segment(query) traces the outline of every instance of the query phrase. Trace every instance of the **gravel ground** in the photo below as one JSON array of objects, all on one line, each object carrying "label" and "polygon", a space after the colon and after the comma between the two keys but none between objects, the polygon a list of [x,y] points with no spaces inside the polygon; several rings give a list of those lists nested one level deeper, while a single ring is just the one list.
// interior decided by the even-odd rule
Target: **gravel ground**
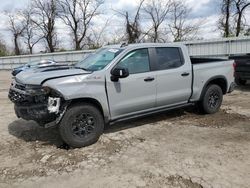
[{"label": "gravel ground", "polygon": [[233,187],[250,188],[250,182],[250,86],[239,88],[231,94],[224,97],[224,102],[221,111],[213,115],[201,115],[192,109],[179,110],[114,125],[106,128],[105,132],[97,143],[89,147],[78,149],[69,149],[63,145],[57,133],[56,128],[43,129],[33,122],[17,119],[13,110],[13,105],[7,98],[8,89],[11,79],[10,72],[0,70],[0,171],[0,187],[103,187],[162,187],[183,188],[188,187],[192,188],[213,187],[229,188]]}]

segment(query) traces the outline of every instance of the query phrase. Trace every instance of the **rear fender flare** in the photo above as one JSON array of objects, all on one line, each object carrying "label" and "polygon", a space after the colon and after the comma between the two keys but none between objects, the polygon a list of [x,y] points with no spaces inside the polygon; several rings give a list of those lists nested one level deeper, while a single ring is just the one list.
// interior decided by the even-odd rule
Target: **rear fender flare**
[{"label": "rear fender flare", "polygon": [[[206,81],[206,82],[203,87],[201,94],[199,98],[199,101],[202,100],[203,97],[206,91],[207,86],[214,81],[219,80],[217,79],[222,79],[226,84],[226,90],[222,88],[223,92],[224,95],[227,91],[228,89],[228,83],[226,77],[222,75],[218,76],[216,76],[212,77]],[[218,83],[217,85],[219,85],[221,87]]]}]

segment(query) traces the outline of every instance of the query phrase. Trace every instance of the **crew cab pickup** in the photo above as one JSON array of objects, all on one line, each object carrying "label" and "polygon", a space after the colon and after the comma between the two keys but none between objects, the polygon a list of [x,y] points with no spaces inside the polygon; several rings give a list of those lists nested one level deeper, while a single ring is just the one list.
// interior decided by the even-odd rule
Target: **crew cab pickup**
[{"label": "crew cab pickup", "polygon": [[105,125],[125,120],[168,110],[184,107],[191,105],[198,105],[204,112],[209,114],[216,113],[219,109],[222,103],[223,95],[233,91],[234,87],[234,60],[190,58],[187,50],[185,46],[180,44],[145,44],[134,44],[119,46],[107,46],[98,50],[74,66],[49,67],[33,69],[19,73],[13,80],[9,92],[9,98],[14,104],[15,111],[17,116],[26,120],[33,120],[45,127],[57,125],[60,135],[65,142],[72,147],[82,147],[95,143],[103,132]]}]

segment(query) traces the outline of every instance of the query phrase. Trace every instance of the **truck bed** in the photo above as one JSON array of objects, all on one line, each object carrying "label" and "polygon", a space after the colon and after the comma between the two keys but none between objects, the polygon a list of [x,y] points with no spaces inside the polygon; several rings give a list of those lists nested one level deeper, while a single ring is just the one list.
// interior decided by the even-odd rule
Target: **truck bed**
[{"label": "truck bed", "polygon": [[194,57],[190,57],[191,63],[194,64],[209,63],[216,62],[227,61],[227,59],[219,58],[202,58]]},{"label": "truck bed", "polygon": [[193,92],[191,100],[198,101],[201,94],[201,89],[208,80],[208,78],[218,77],[222,77],[227,78],[228,83],[227,84],[227,89],[229,89],[230,85],[234,80],[234,72],[233,65],[234,61],[233,60],[223,59],[203,58],[191,58],[191,62],[193,60],[192,64],[193,74]]}]

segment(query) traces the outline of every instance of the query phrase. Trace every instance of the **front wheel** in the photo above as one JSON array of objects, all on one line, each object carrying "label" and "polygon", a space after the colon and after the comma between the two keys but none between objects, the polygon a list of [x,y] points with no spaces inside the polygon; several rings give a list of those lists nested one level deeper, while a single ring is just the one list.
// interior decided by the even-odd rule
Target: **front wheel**
[{"label": "front wheel", "polygon": [[70,107],[65,114],[63,118],[59,127],[59,130],[61,137],[65,143],[74,148],[78,148],[90,145],[94,143],[98,140],[100,136],[103,132],[104,126],[104,122],[103,117],[99,109],[98,109],[94,106],[90,104],[85,103],[81,103]]},{"label": "front wheel", "polygon": [[222,103],[223,97],[222,88],[217,85],[209,85],[206,89],[204,94],[203,97],[199,103],[199,106],[200,108],[204,113],[211,114],[218,112]]}]

